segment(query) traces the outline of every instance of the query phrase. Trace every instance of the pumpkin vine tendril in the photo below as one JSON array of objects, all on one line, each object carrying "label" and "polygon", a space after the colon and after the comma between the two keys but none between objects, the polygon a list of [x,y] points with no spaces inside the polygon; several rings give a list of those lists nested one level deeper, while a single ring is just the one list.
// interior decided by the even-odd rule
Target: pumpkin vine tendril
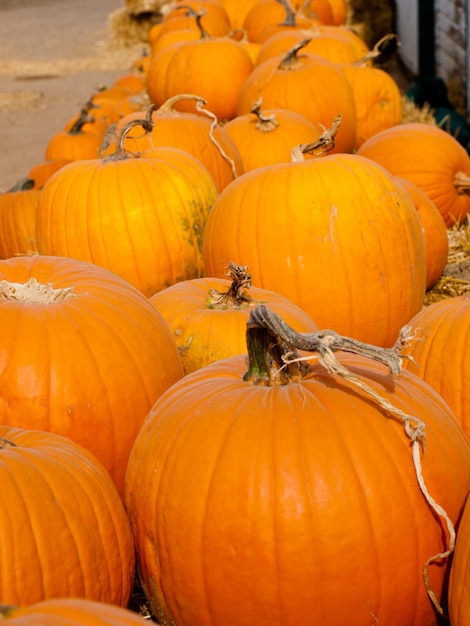
[{"label": "pumpkin vine tendril", "polygon": [[[430,599],[438,612],[444,616],[444,612],[431,586],[428,573],[430,564],[449,558],[455,547],[456,534],[454,526],[446,511],[434,499],[429,492],[423,476],[421,460],[421,450],[424,455],[426,447],[425,423],[417,417],[408,414],[395,406],[366,383],[358,378],[337,360],[334,351],[345,351],[365,356],[385,364],[393,375],[400,374],[403,355],[402,350],[411,339],[409,326],[403,327],[393,348],[383,348],[342,336],[331,330],[323,330],[313,333],[298,333],[265,305],[260,304],[251,312],[247,327],[247,344],[249,360],[249,368],[243,379],[261,385],[285,384],[301,380],[308,370],[305,366],[305,362],[316,358],[329,374],[340,376],[374,399],[382,409],[402,423],[405,433],[412,443],[412,459],[420,490],[433,511],[445,521],[449,535],[448,548],[428,559],[423,567],[423,577],[426,590]],[[316,354],[299,357],[297,350],[317,353]]]}]

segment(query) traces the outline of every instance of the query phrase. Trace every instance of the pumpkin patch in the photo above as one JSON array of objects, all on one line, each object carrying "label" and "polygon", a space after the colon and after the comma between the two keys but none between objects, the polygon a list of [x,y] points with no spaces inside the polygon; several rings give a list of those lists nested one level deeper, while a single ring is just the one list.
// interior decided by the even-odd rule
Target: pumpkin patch
[{"label": "pumpkin patch", "polygon": [[[448,128],[431,122],[423,108],[418,122],[388,63],[401,45],[395,32],[375,40],[350,0],[123,0],[124,9],[111,19],[116,48],[103,63],[123,71],[84,93],[47,140],[36,164],[26,166],[19,184],[0,194],[0,465],[3,503],[0,587],[0,620],[20,625],[72,626],[150,623],[177,626],[442,626],[465,626],[470,612],[468,563],[470,450],[465,338],[470,281],[469,154]],[[69,60],[56,58],[57,75],[40,59],[29,74],[20,63],[15,77],[18,87],[71,78]],[[75,59],[79,71],[97,59]],[[138,48],[121,39],[125,35],[141,41]]]}]

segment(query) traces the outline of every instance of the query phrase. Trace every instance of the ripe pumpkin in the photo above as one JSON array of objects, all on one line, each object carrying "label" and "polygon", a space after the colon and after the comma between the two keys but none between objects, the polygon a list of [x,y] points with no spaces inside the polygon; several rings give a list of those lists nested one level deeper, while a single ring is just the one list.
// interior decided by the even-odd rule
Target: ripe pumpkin
[{"label": "ripe pumpkin", "polygon": [[115,153],[107,158],[75,162],[59,170],[44,186],[38,209],[37,243],[41,254],[70,257],[87,261],[106,268],[122,277],[148,296],[178,281],[201,276],[203,268],[201,239],[208,213],[218,193],[214,181],[204,166],[191,155],[179,149],[168,147],[157,148],[138,154],[131,154],[123,149],[125,137],[132,124],[141,126],[145,121],[135,120],[122,129]]},{"label": "ripe pumpkin", "polygon": [[249,114],[237,116],[224,125],[225,130],[235,143],[241,158],[243,171],[249,171],[267,165],[291,161],[291,152],[297,145],[316,141],[320,136],[320,129],[304,116],[293,111],[285,109],[261,109],[262,101],[258,100],[253,105]]},{"label": "ripe pumpkin", "polygon": [[352,89],[340,66],[318,55],[300,52],[309,40],[305,38],[292,47],[287,53],[271,58],[256,66],[246,80],[241,90],[237,108],[237,116],[249,113],[254,102],[261,98],[265,108],[281,108],[288,109],[303,115],[313,123],[329,127],[333,118],[340,114],[343,116],[343,122],[336,138],[336,152],[350,152],[354,149],[356,134],[356,113]]},{"label": "ripe pumpkin", "polygon": [[308,19],[302,12],[302,14],[295,12],[287,0],[277,0],[284,8],[285,14],[283,19],[275,23],[270,23],[264,28],[256,38],[256,42],[261,44],[272,37],[277,33],[284,32],[303,31],[304,29],[308,29],[317,23],[317,19]]},{"label": "ripe pumpkin", "polygon": [[43,161],[32,166],[28,174],[27,178],[33,180],[35,189],[40,189],[51,176],[65,165],[72,161],[69,159],[57,159],[59,160]]},{"label": "ripe pumpkin", "polygon": [[458,529],[454,557],[450,573],[449,590],[449,615],[451,626],[466,626],[470,621],[470,561],[469,557],[470,553],[470,507],[469,500],[467,500]]},{"label": "ripe pumpkin", "polygon": [[[203,98],[190,94],[179,94],[163,103],[160,107],[151,106],[146,113],[152,126],[151,131],[146,133],[138,126],[131,128],[125,139],[124,146],[127,150],[135,153],[158,147],[172,147],[181,149],[195,157],[205,166],[215,182],[218,191],[222,190],[238,175],[243,174],[243,163],[236,144],[224,126],[218,124],[217,118],[204,107],[205,102]],[[143,117],[144,112],[136,112],[122,118],[116,128],[118,133],[129,122]],[[192,101],[195,106],[194,112],[178,111],[178,104],[184,101]],[[112,140],[107,148],[102,143],[101,156],[112,154],[117,148]]]},{"label": "ripe pumpkin", "polygon": [[26,605],[54,598],[79,597],[90,600],[106,602],[124,607],[129,601],[134,582],[135,568],[134,544],[127,516],[116,488],[106,470],[91,453],[70,440],[53,433],[0,425],[0,478],[2,486],[0,501],[1,510],[0,529],[2,537],[2,573],[0,588],[1,602],[14,605]]},{"label": "ripe pumpkin", "polygon": [[0,262],[0,325],[5,331],[0,334],[0,424],[54,432],[70,438],[91,451],[109,471],[118,488],[122,490],[128,454],[141,424],[157,397],[183,374],[175,343],[165,323],[145,297],[128,283],[110,272],[95,265],[72,259],[38,255],[23,257],[16,257]]},{"label": "ripe pumpkin", "polygon": [[387,171],[370,160],[351,154],[335,154],[297,162],[267,166],[245,173],[227,187],[216,200],[207,221],[204,238],[204,259],[205,275],[223,277],[226,259],[242,259],[249,267],[255,284],[282,294],[305,310],[318,325],[364,341],[387,346],[393,345],[400,329],[421,309],[424,299],[426,274],[424,240],[417,212],[409,196]]},{"label": "ripe pumpkin", "polygon": [[[261,43],[264,39],[266,29],[282,24],[286,19],[286,10],[292,12],[288,4],[282,0],[260,0],[247,12],[243,21],[242,28],[245,32],[249,41],[257,43]],[[299,25],[304,28],[313,24],[313,19],[304,20],[303,18]],[[297,17],[295,14],[293,17],[295,22]]]},{"label": "ripe pumpkin", "polygon": [[[167,99],[183,93],[198,94],[206,100],[208,107],[220,121],[230,119],[235,116],[237,103],[241,87],[253,68],[253,62],[248,52],[241,43],[228,36],[218,37],[211,36],[206,32],[198,20],[201,35],[199,39],[184,41],[170,45],[153,56],[147,74],[147,91],[151,101],[159,107]],[[187,108],[182,102],[180,110],[192,110],[191,105]]]},{"label": "ripe pumpkin", "polygon": [[404,361],[405,368],[424,380],[441,395],[453,411],[470,438],[470,392],[466,382],[470,374],[470,365],[467,354],[470,349],[470,298],[466,296],[457,296],[432,303],[416,314],[409,322],[410,332],[414,339],[410,343],[406,354],[411,358]]},{"label": "ripe pumpkin", "polygon": [[449,248],[449,242],[447,228],[443,219],[438,209],[428,196],[416,185],[405,179],[397,177],[397,181],[401,184],[410,196],[416,208],[421,221],[425,241],[426,259],[426,290],[431,289],[442,275],[447,263]]},{"label": "ripe pumpkin", "polygon": [[4,620],[9,622],[9,626],[36,626],[40,624],[50,626],[142,626],[142,617],[134,612],[124,608],[100,602],[78,598],[61,598],[41,602],[21,608],[0,606],[0,614]]},{"label": "ripe pumpkin", "polygon": [[463,221],[470,210],[470,156],[454,137],[439,127],[420,122],[412,122],[397,125],[377,133],[360,146],[358,153],[379,163],[393,174],[413,182],[425,192],[436,205],[448,226]]},{"label": "ripe pumpkin", "polygon": [[247,267],[230,262],[227,271],[228,279],[209,277],[180,282],[157,293],[149,299],[152,304],[163,317],[171,331],[178,347],[185,375],[214,361],[246,352],[246,325],[251,310],[261,302],[266,303],[289,323],[306,332],[314,332],[318,327],[303,310],[279,294],[269,290],[252,287],[250,274]]},{"label": "ripe pumpkin", "polygon": [[0,259],[5,259],[16,255],[33,254],[37,253],[36,234],[36,217],[41,191],[35,188],[33,179],[26,178],[21,180],[10,190],[0,195]]},{"label": "ripe pumpkin", "polygon": [[351,63],[363,57],[370,50],[364,41],[356,34],[344,28],[321,25],[314,25],[308,29],[282,31],[273,35],[264,41],[257,56],[255,65],[258,65],[268,59],[287,52],[293,46],[304,39],[309,39],[308,43],[303,47],[303,51],[316,54],[336,63]]},{"label": "ripe pumpkin", "polygon": [[71,161],[85,159],[92,159],[97,158],[100,144],[100,137],[93,132],[85,131],[83,129],[84,124],[91,122],[92,118],[87,114],[83,114],[78,117],[69,129],[64,130],[54,134],[50,139],[46,146],[45,153],[45,160],[49,161],[66,159]]},{"label": "ripe pumpkin", "polygon": [[[376,401],[342,377],[333,375],[316,359],[304,369],[297,361],[286,366],[285,357],[296,358],[291,345],[276,331],[269,332],[250,320],[248,327],[248,367],[245,354],[221,360],[182,378],[156,402],[137,438],[129,462],[126,480],[126,506],[136,542],[138,569],[147,598],[158,622],[187,626],[234,626],[242,623],[263,626],[360,625],[376,623],[409,626],[432,626],[437,620],[423,580],[423,565],[451,542],[418,486],[417,473],[422,477],[427,488],[454,525],[463,507],[470,480],[470,444],[446,404],[428,385],[407,371],[398,376],[368,356],[339,354],[338,361],[376,394]],[[402,424],[378,404],[384,398],[426,427],[426,449],[419,452],[416,438],[411,446]],[[439,601],[445,592],[448,562],[427,568],[431,589]],[[286,324],[280,319],[277,326],[285,331]],[[400,568],[394,567],[400,554]]]}]

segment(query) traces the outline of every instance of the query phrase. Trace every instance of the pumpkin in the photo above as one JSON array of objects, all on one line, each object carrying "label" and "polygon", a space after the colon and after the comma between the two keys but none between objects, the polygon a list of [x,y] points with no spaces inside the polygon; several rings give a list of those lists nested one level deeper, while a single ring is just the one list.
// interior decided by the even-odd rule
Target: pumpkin
[{"label": "pumpkin", "polygon": [[256,4],[247,12],[243,21],[242,28],[245,32],[249,41],[254,42],[261,43],[264,38],[267,27],[275,27],[286,20],[286,14],[290,20],[302,27],[308,27],[314,22],[310,19],[302,20],[299,25],[296,14],[292,15],[292,10],[288,3],[283,0],[261,0]]},{"label": "pumpkin", "polygon": [[125,151],[123,145],[126,136],[133,124],[141,126],[146,120],[135,120],[122,129],[115,153],[107,158],[75,162],[59,170],[44,186],[38,208],[37,242],[40,254],[70,257],[90,262],[109,269],[135,286],[147,297],[177,281],[199,277],[203,272],[202,249],[202,234],[208,213],[218,193],[214,182],[205,167],[191,155],[179,149],[162,147],[136,154]]},{"label": "pumpkin", "polygon": [[84,124],[92,122],[92,118],[87,114],[79,116],[75,121],[70,128],[59,132],[52,136],[46,146],[45,153],[45,160],[49,161],[66,159],[71,160],[92,159],[97,158],[100,144],[100,137],[93,132],[83,131]]},{"label": "pumpkin", "polygon": [[0,262],[0,326],[5,329],[0,338],[0,424],[49,431],[68,437],[91,451],[109,471],[119,489],[122,489],[128,454],[141,424],[157,397],[182,375],[182,368],[175,343],[164,321],[144,296],[127,282],[103,268],[73,259],[37,255],[13,258]]},{"label": "pumpkin", "polygon": [[470,506],[468,498],[467,500],[458,529],[453,561],[450,573],[449,590],[449,615],[451,626],[466,626],[470,621],[470,561],[469,557],[470,553]]},{"label": "pumpkin", "polygon": [[287,53],[273,57],[256,66],[243,84],[237,106],[237,116],[249,113],[254,102],[261,98],[265,108],[281,108],[288,109],[303,115],[313,123],[329,127],[334,117],[341,113],[343,121],[336,138],[335,152],[350,152],[354,149],[356,134],[356,113],[352,89],[340,66],[318,55],[309,53],[301,53],[302,48],[309,42],[305,38],[292,47]]},{"label": "pumpkin", "polygon": [[142,626],[142,617],[127,609],[106,603],[78,598],[60,598],[40,602],[24,607],[10,607],[0,606],[0,615],[13,626],[36,626],[40,624],[50,626]]},{"label": "pumpkin", "polygon": [[285,14],[283,19],[275,23],[269,23],[257,36],[255,41],[261,44],[273,36],[277,33],[282,32],[302,31],[309,28],[314,24],[317,23],[317,20],[308,19],[303,14],[301,15],[293,10],[290,4],[287,0],[277,0],[284,8]]},{"label": "pumpkin", "polygon": [[303,51],[316,54],[336,63],[351,63],[363,57],[369,50],[364,41],[357,35],[345,28],[327,26],[323,25],[314,25],[308,29],[286,30],[272,35],[261,44],[255,65],[259,64],[280,54],[284,54],[296,44],[304,39],[309,39],[308,43],[303,47]]},{"label": "pumpkin", "polygon": [[461,222],[470,210],[470,156],[454,137],[441,128],[421,122],[410,122],[397,125],[375,134],[359,147],[358,154],[376,161],[395,175],[408,180],[415,184],[425,192],[438,208],[447,226]]},{"label": "pumpkin", "polygon": [[286,321],[306,332],[314,332],[318,327],[303,310],[279,294],[269,290],[252,287],[248,267],[229,262],[227,272],[228,279],[209,277],[180,282],[159,292],[149,299],[152,304],[162,316],[174,336],[181,358],[185,375],[214,361],[246,352],[246,324],[251,310],[260,302],[268,303],[272,310],[283,316]]},{"label": "pumpkin", "polygon": [[59,160],[43,161],[32,166],[26,178],[33,180],[35,189],[40,189],[51,176],[65,165],[72,161],[69,159],[57,159]]},{"label": "pumpkin", "polygon": [[106,602],[124,607],[129,601],[134,582],[135,570],[134,544],[128,520],[119,495],[108,473],[92,454],[67,438],[48,432],[11,427],[0,425],[0,469],[2,489],[0,499],[0,530],[2,537],[2,573],[0,588],[2,602],[15,605],[26,605],[54,598],[81,597],[85,599]]},{"label": "pumpkin", "polygon": [[237,116],[224,125],[225,130],[235,143],[242,160],[243,171],[248,171],[264,166],[284,162],[290,162],[292,149],[297,145],[316,141],[321,134],[319,128],[302,115],[286,109],[261,109],[262,101],[258,100],[253,105],[249,114]]},{"label": "pumpkin", "polygon": [[[182,8],[188,16],[193,16],[197,13],[202,14],[202,21],[205,31],[214,36],[222,36],[227,35],[231,28],[230,19],[225,9],[221,3],[216,0],[175,0],[172,5],[170,4],[169,9],[165,14],[163,20],[164,24],[170,21],[174,18],[179,18],[182,12]],[[161,30],[164,30],[164,25]]]},{"label": "pumpkin", "polygon": [[[455,524],[463,507],[470,481],[470,444],[447,405],[428,385],[407,371],[399,375],[399,352],[379,350],[350,355],[340,352],[333,366],[334,349],[354,351],[356,345],[325,330],[309,335],[298,333],[294,342],[288,325],[276,315],[274,325],[264,326],[265,308],[260,304],[252,313],[247,328],[248,366],[246,354],[220,360],[184,377],[157,400],[137,438],[128,465],[125,502],[136,544],[138,568],[144,591],[157,621],[185,626],[235,626],[241,623],[261,626],[362,625],[376,623],[409,626],[430,626],[437,623],[431,593],[438,605],[445,594],[449,560],[439,556],[450,553]],[[309,362],[297,360],[295,349],[312,350],[316,344],[319,356]],[[445,514],[441,520],[418,485],[417,476]],[[370,357],[387,353],[382,363]],[[419,433],[425,434],[426,446],[423,450]]]},{"label": "pumpkin", "polygon": [[431,289],[442,275],[447,263],[449,250],[449,242],[447,229],[444,220],[436,206],[426,194],[416,185],[405,179],[397,178],[397,180],[410,196],[416,208],[421,221],[425,243],[426,257],[426,290]]},{"label": "pumpkin", "polygon": [[5,259],[15,255],[32,254],[37,253],[36,234],[36,217],[41,191],[35,188],[33,179],[26,178],[21,180],[10,190],[0,195],[0,259]]},{"label": "pumpkin", "polygon": [[409,322],[410,333],[413,337],[406,353],[408,357],[403,364],[405,368],[424,380],[441,395],[453,411],[470,438],[470,392],[466,383],[470,374],[470,364],[467,357],[470,346],[468,329],[470,325],[470,297],[463,295],[434,302],[417,313]]},{"label": "pumpkin", "polygon": [[[141,127],[135,126],[126,135],[124,147],[134,153],[140,152],[155,147],[173,147],[181,149],[195,157],[205,166],[215,182],[218,191],[220,191],[238,175],[243,173],[243,163],[236,144],[224,126],[220,125],[216,117],[204,107],[205,102],[203,98],[190,94],[179,94],[163,103],[160,107],[151,106],[146,113],[152,126],[150,133],[143,132]],[[136,112],[123,117],[116,127],[118,133],[130,121],[142,118],[144,112]],[[182,101],[192,101],[195,106],[194,112],[176,110]],[[107,147],[102,143],[101,156],[111,154],[116,150],[115,142],[111,141]]]},{"label": "pumpkin", "polygon": [[[196,93],[205,99],[209,108],[217,117],[221,121],[234,117],[241,87],[253,68],[253,62],[248,52],[240,42],[228,36],[218,37],[211,36],[202,28],[199,14],[196,19],[201,35],[199,39],[184,41],[170,45],[153,56],[147,74],[147,91],[151,102],[159,106],[167,99],[183,93]],[[191,110],[191,106],[187,109],[182,102],[180,110]]]},{"label": "pumpkin", "polygon": [[394,78],[387,72],[380,68],[358,63],[344,63],[342,67],[346,77],[350,83],[354,97],[356,113],[356,150],[368,139],[381,131],[400,124],[402,120],[402,97],[400,89]]},{"label": "pumpkin", "polygon": [[395,342],[398,332],[420,309],[424,301],[426,275],[424,239],[416,209],[408,195],[387,171],[370,160],[351,154],[334,154],[311,159],[262,167],[245,173],[228,186],[218,197],[207,220],[204,238],[204,275],[223,277],[226,259],[242,259],[250,268],[254,284],[280,293],[304,309],[318,325],[370,343],[389,346]]},{"label": "pumpkin", "polygon": [[228,14],[231,26],[234,29],[242,28],[246,16],[249,10],[259,2],[259,0],[222,0],[222,5]]}]

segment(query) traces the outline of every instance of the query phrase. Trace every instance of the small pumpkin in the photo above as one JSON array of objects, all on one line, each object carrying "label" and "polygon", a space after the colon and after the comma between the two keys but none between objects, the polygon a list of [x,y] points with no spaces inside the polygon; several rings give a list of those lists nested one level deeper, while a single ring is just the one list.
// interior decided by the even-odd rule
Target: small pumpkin
[{"label": "small pumpkin", "polygon": [[[248,365],[245,354],[218,361],[182,378],[157,401],[138,435],[129,462],[126,480],[126,506],[136,542],[138,569],[147,598],[157,621],[185,626],[236,626],[242,622],[262,626],[360,625],[376,623],[416,626],[435,625],[436,617],[431,593],[438,607],[445,593],[454,526],[463,508],[470,481],[470,444],[447,405],[427,384],[406,370],[399,376],[399,351],[372,350],[355,355],[339,352],[336,361],[333,350],[356,350],[347,338],[340,341],[331,331],[293,334],[284,321],[260,304],[251,314],[247,329]],[[319,350],[310,363],[298,358],[297,350],[314,350]],[[440,520],[424,493],[434,498],[445,515]]]},{"label": "small pumpkin", "polygon": [[142,626],[142,617],[130,610],[107,603],[79,598],[62,598],[58,599],[47,600],[23,607],[5,606],[0,605],[0,614],[3,620],[7,621],[10,626],[36,626],[40,625],[49,626]]},{"label": "small pumpkin", "polygon": [[291,151],[297,145],[316,141],[321,135],[320,129],[304,116],[296,112],[285,109],[262,109],[262,103],[261,99],[253,103],[250,113],[237,116],[224,125],[224,129],[233,140],[241,157],[244,171],[248,171],[262,166],[291,161]]},{"label": "small pumpkin", "polygon": [[106,468],[121,492],[129,452],[143,419],[160,393],[182,376],[182,368],[175,343],[163,319],[139,291],[114,274],[96,265],[73,259],[36,255],[14,257],[0,262],[0,326],[5,330],[0,335],[0,424],[53,432],[68,437],[91,451]]},{"label": "small pumpkin", "polygon": [[172,333],[179,350],[185,375],[219,359],[246,352],[246,325],[251,310],[261,302],[266,303],[289,323],[306,332],[312,332],[318,329],[316,325],[304,311],[281,295],[269,290],[253,287],[247,265],[243,266],[230,262],[227,267],[227,279],[208,277],[180,282],[157,293],[149,299],[166,322]]},{"label": "small pumpkin", "polygon": [[52,433],[0,425],[0,472],[2,488],[0,498],[0,530],[2,537],[2,574],[0,584],[0,595],[4,603],[12,605],[27,605],[49,599],[79,597],[125,607],[129,601],[133,586],[135,574],[134,544],[127,516],[116,488],[106,470],[91,453],[67,438]]},{"label": "small pumpkin", "polygon": [[92,119],[88,112],[77,117],[73,124],[67,129],[54,134],[50,139],[46,146],[45,153],[45,160],[49,161],[66,159],[72,161],[86,159],[93,159],[98,157],[100,142],[100,137],[93,132],[83,131],[83,126],[87,123],[91,123]]}]

